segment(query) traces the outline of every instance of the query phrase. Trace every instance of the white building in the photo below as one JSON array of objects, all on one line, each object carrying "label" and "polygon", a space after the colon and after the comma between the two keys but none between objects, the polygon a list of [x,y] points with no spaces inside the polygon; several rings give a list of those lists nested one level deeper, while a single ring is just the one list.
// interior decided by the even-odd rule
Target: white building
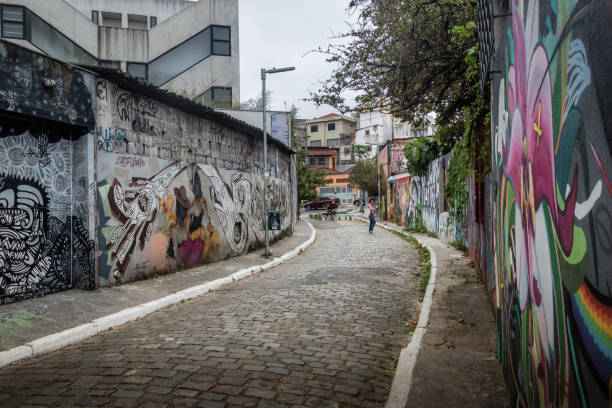
[{"label": "white building", "polygon": [[80,65],[94,65],[118,68],[135,76],[145,78],[153,84],[181,95],[210,105],[230,107],[239,104],[240,97],[238,7],[238,0],[201,0],[197,1],[173,0],[0,0],[0,35],[3,39],[58,59]]},{"label": "white building", "polygon": [[393,138],[396,139],[413,138],[425,136],[433,136],[435,129],[435,121],[436,117],[435,113],[430,113],[426,115],[425,120],[426,124],[420,127],[416,127],[407,122],[393,123]]},{"label": "white building", "polygon": [[366,146],[367,152],[366,158],[371,158],[376,156],[380,147],[388,140],[392,139],[392,118],[390,114],[374,111],[371,112],[367,111],[365,112],[360,112],[358,118],[358,123],[355,138],[355,145],[361,145]]},{"label": "white building", "polygon": [[388,140],[397,139],[413,138],[424,136],[432,136],[434,132],[435,113],[426,114],[426,121],[427,125],[417,128],[407,122],[401,122],[391,116],[390,114],[377,111],[369,112],[359,112],[357,132],[356,130],[355,145],[361,145],[366,146],[367,154],[366,158],[370,158],[375,157],[379,150]]}]

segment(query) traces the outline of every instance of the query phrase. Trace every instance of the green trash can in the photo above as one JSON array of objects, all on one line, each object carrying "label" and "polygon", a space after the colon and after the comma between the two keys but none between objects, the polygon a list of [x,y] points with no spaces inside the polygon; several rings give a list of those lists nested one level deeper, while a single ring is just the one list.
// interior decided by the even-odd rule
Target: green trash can
[{"label": "green trash can", "polygon": [[280,211],[269,211],[268,214],[268,230],[280,230],[281,228]]}]

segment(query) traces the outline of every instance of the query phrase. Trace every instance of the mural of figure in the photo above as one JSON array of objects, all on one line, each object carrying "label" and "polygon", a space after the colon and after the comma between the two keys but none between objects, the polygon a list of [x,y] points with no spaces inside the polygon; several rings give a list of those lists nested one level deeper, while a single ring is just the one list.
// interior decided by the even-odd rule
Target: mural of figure
[{"label": "mural of figure", "polygon": [[44,254],[45,238],[44,240],[46,196],[43,189],[31,182],[3,177],[0,184],[0,295],[12,295],[33,289],[45,277],[51,268],[51,257]]}]

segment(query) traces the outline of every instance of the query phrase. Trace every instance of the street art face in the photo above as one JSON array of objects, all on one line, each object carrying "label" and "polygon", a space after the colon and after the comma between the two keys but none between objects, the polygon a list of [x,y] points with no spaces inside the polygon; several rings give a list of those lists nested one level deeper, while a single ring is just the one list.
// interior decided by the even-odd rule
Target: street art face
[{"label": "street art face", "polygon": [[0,184],[0,268],[3,272],[0,278],[0,291],[7,295],[14,295],[20,291],[27,290],[38,284],[51,268],[51,260],[49,256],[43,256],[45,219],[44,212],[47,201],[44,193],[41,188],[24,180],[9,178],[1,178]]},{"label": "street art face", "polygon": [[[609,271],[612,224],[609,214],[612,191],[608,173],[611,166],[608,134],[601,120],[610,114],[600,102],[596,90],[608,87],[610,74],[596,67],[604,61],[591,55],[600,47],[589,47],[590,41],[600,41],[601,34],[610,38],[610,2],[580,2],[514,1],[499,61],[503,61],[502,76],[493,82],[497,100],[493,106],[493,171],[495,250],[500,355],[512,396],[521,406],[604,406],[609,404],[612,375],[612,276]],[[594,34],[591,27],[608,27]]]},{"label": "street art face", "polygon": [[[247,174],[236,171],[225,171],[208,164],[177,162],[169,165],[150,178],[132,177],[128,185],[124,185],[115,177],[103,198],[107,200],[110,214],[114,220],[110,225],[114,225],[106,246],[117,272],[115,278],[120,279],[128,272],[130,267],[138,269],[143,256],[147,258],[150,246],[155,246],[158,253],[163,247],[166,257],[161,259],[158,254],[155,258],[156,265],[148,265],[147,269],[155,269],[159,272],[192,266],[204,262],[244,253],[250,244],[261,242],[263,238],[261,190],[258,185],[260,181]],[[288,190],[287,182],[273,179],[271,190],[275,192],[271,199],[271,208],[278,208],[285,213],[284,220],[288,220],[286,197],[282,192]],[[138,262],[133,260],[135,254],[140,254]]]},{"label": "street art face", "polygon": [[0,303],[6,303],[36,295],[40,295],[70,288],[76,280],[91,288],[91,282],[83,282],[93,277],[93,245],[82,219],[71,215],[71,205],[78,207],[72,198],[71,187],[71,169],[70,142],[63,139],[50,142],[46,134],[40,133],[35,137],[28,132],[14,136],[0,137]]}]

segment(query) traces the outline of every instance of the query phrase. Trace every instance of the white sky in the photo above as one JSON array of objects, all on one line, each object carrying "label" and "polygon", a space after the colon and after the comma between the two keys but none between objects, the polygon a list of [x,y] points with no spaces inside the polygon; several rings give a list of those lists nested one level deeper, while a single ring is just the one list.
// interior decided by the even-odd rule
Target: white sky
[{"label": "white sky", "polygon": [[239,0],[240,77],[241,81],[240,98],[242,102],[261,94],[261,68],[275,68],[295,66],[295,71],[266,75],[266,89],[273,91],[271,109],[285,111],[285,101],[288,110],[293,103],[299,108],[298,117],[309,119],[337,111],[329,106],[322,106],[317,109],[313,103],[300,100],[309,96],[308,90],[317,91],[319,82],[329,77],[333,65],[326,62],[324,55],[316,53],[306,53],[319,47],[326,48],[332,34],[347,31],[346,21],[352,18],[345,11],[350,0]]}]

